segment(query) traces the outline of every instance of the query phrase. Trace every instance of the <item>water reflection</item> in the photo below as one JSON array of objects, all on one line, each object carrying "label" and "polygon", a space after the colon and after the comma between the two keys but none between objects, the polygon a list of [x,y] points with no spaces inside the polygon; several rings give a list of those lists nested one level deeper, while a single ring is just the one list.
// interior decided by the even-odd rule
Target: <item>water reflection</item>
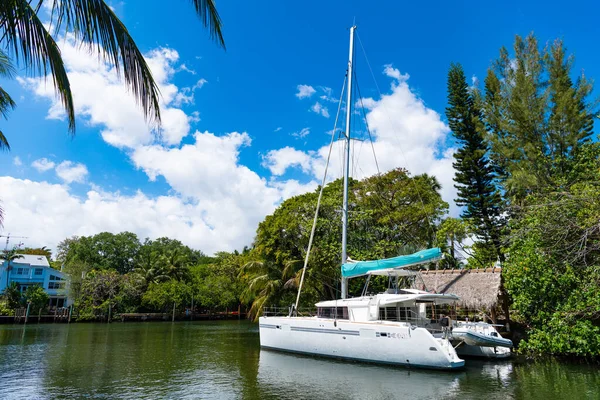
[{"label": "water reflection", "polygon": [[546,400],[556,398],[585,399],[600,399],[600,373],[592,367],[555,364],[520,364],[514,361],[493,362],[469,360],[464,371],[436,371],[414,370],[307,357],[260,350],[256,325],[243,321],[223,322],[99,324],[0,326],[0,399],[61,398],[120,398],[285,399],[341,398],[348,399],[391,399],[407,397],[413,399],[535,399]]},{"label": "water reflection", "polygon": [[280,392],[280,387],[288,387],[288,392],[283,396],[290,399],[307,398],[385,399],[394,399],[400,396],[415,399],[436,399],[443,398],[458,387],[460,378],[465,372],[456,373],[441,371],[411,370],[404,368],[397,368],[292,355],[263,349],[260,353],[258,376],[259,385],[267,393],[274,394]]}]

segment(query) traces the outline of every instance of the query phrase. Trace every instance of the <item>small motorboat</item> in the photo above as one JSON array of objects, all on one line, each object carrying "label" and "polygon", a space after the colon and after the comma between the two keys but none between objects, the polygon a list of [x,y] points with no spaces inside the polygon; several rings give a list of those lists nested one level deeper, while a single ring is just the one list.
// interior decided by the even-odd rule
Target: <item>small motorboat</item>
[{"label": "small motorboat", "polygon": [[482,324],[476,323],[471,324],[462,324],[459,326],[453,328],[451,335],[453,340],[457,341],[461,341],[470,346],[493,347],[502,347],[513,348],[512,340],[504,338],[494,329],[492,325],[483,323]]}]

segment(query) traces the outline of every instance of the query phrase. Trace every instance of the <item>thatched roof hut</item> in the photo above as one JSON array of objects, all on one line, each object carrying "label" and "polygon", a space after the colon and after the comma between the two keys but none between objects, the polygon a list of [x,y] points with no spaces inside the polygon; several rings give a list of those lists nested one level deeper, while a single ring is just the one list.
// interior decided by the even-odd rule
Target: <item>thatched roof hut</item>
[{"label": "thatched roof hut", "polygon": [[471,309],[484,310],[488,310],[500,303],[501,279],[501,268],[487,268],[483,269],[440,270],[431,270],[421,271],[421,276],[427,290],[442,293],[456,294],[460,297],[459,306]]}]

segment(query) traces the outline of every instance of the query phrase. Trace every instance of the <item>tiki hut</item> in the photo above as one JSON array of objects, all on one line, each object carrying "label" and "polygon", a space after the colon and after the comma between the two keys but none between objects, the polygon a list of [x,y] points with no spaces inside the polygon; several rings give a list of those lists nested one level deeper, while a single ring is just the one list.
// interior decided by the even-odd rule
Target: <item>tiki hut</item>
[{"label": "tiki hut", "polygon": [[496,308],[501,305],[501,268],[486,268],[484,269],[437,270],[429,270],[421,271],[421,276],[423,280],[426,290],[438,293],[445,293],[454,294],[460,297],[459,306],[468,309],[489,312],[494,321],[496,318]]}]

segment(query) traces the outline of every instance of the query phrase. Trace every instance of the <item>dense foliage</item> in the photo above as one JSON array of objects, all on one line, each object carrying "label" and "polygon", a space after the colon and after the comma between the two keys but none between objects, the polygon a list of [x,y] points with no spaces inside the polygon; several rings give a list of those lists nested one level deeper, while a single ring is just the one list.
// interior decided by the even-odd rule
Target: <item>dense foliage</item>
[{"label": "dense foliage", "polygon": [[[361,181],[351,181],[349,199],[350,204],[348,252],[349,257],[356,259],[375,259],[395,256],[435,245],[435,228],[448,209],[448,204],[442,200],[439,192],[440,186],[434,177],[426,175],[410,176],[405,170],[396,169]],[[257,259],[242,269],[250,283],[245,293],[245,299],[253,302],[252,310],[256,316],[264,305],[288,306],[294,302],[302,266],[313,220],[318,191],[287,199],[272,215],[268,216],[258,227],[253,255]],[[340,212],[342,193],[342,180],[336,180],[325,187],[317,225],[314,247],[310,255],[301,304],[311,305],[316,301],[336,298],[339,294],[341,248],[340,243],[342,232]],[[350,281],[350,293],[358,294],[364,283],[359,279]]]},{"label": "dense foliage", "polygon": [[[506,217],[509,221],[507,228],[500,231],[498,250],[506,249],[506,261],[503,265],[503,284],[512,299],[512,316],[527,329],[520,350],[529,354],[600,357],[600,199],[600,146],[593,141],[594,103],[588,100],[593,85],[584,75],[572,78],[573,57],[567,56],[563,43],[557,40],[541,50],[535,37],[531,35],[525,38],[517,36],[512,54],[505,48],[501,49],[499,58],[488,71],[482,92],[476,87],[468,88],[461,67],[454,65],[450,67],[448,122],[461,147],[456,154],[456,180],[461,204],[465,206],[463,216],[479,239],[472,247],[475,260],[503,258],[503,252],[493,251],[485,245],[487,239],[478,225],[485,225],[487,218],[500,227]],[[502,208],[485,213],[486,195],[491,196],[502,195],[502,200],[493,202]],[[484,186],[478,186],[479,176],[488,177],[483,180]],[[488,188],[478,192],[478,187]]]},{"label": "dense foliage", "polygon": [[140,242],[135,234],[128,232],[116,234],[105,232],[93,236],[67,238],[58,245],[58,257],[71,277],[69,296],[73,299],[80,318],[85,319],[94,319],[116,313],[146,311],[153,312],[166,312],[172,310],[174,303],[177,311],[190,307],[194,297],[196,310],[217,310],[238,307],[242,288],[238,281],[239,265],[235,263],[239,255],[223,252],[214,257],[208,257],[201,252],[190,248],[177,240],[162,238]]}]

